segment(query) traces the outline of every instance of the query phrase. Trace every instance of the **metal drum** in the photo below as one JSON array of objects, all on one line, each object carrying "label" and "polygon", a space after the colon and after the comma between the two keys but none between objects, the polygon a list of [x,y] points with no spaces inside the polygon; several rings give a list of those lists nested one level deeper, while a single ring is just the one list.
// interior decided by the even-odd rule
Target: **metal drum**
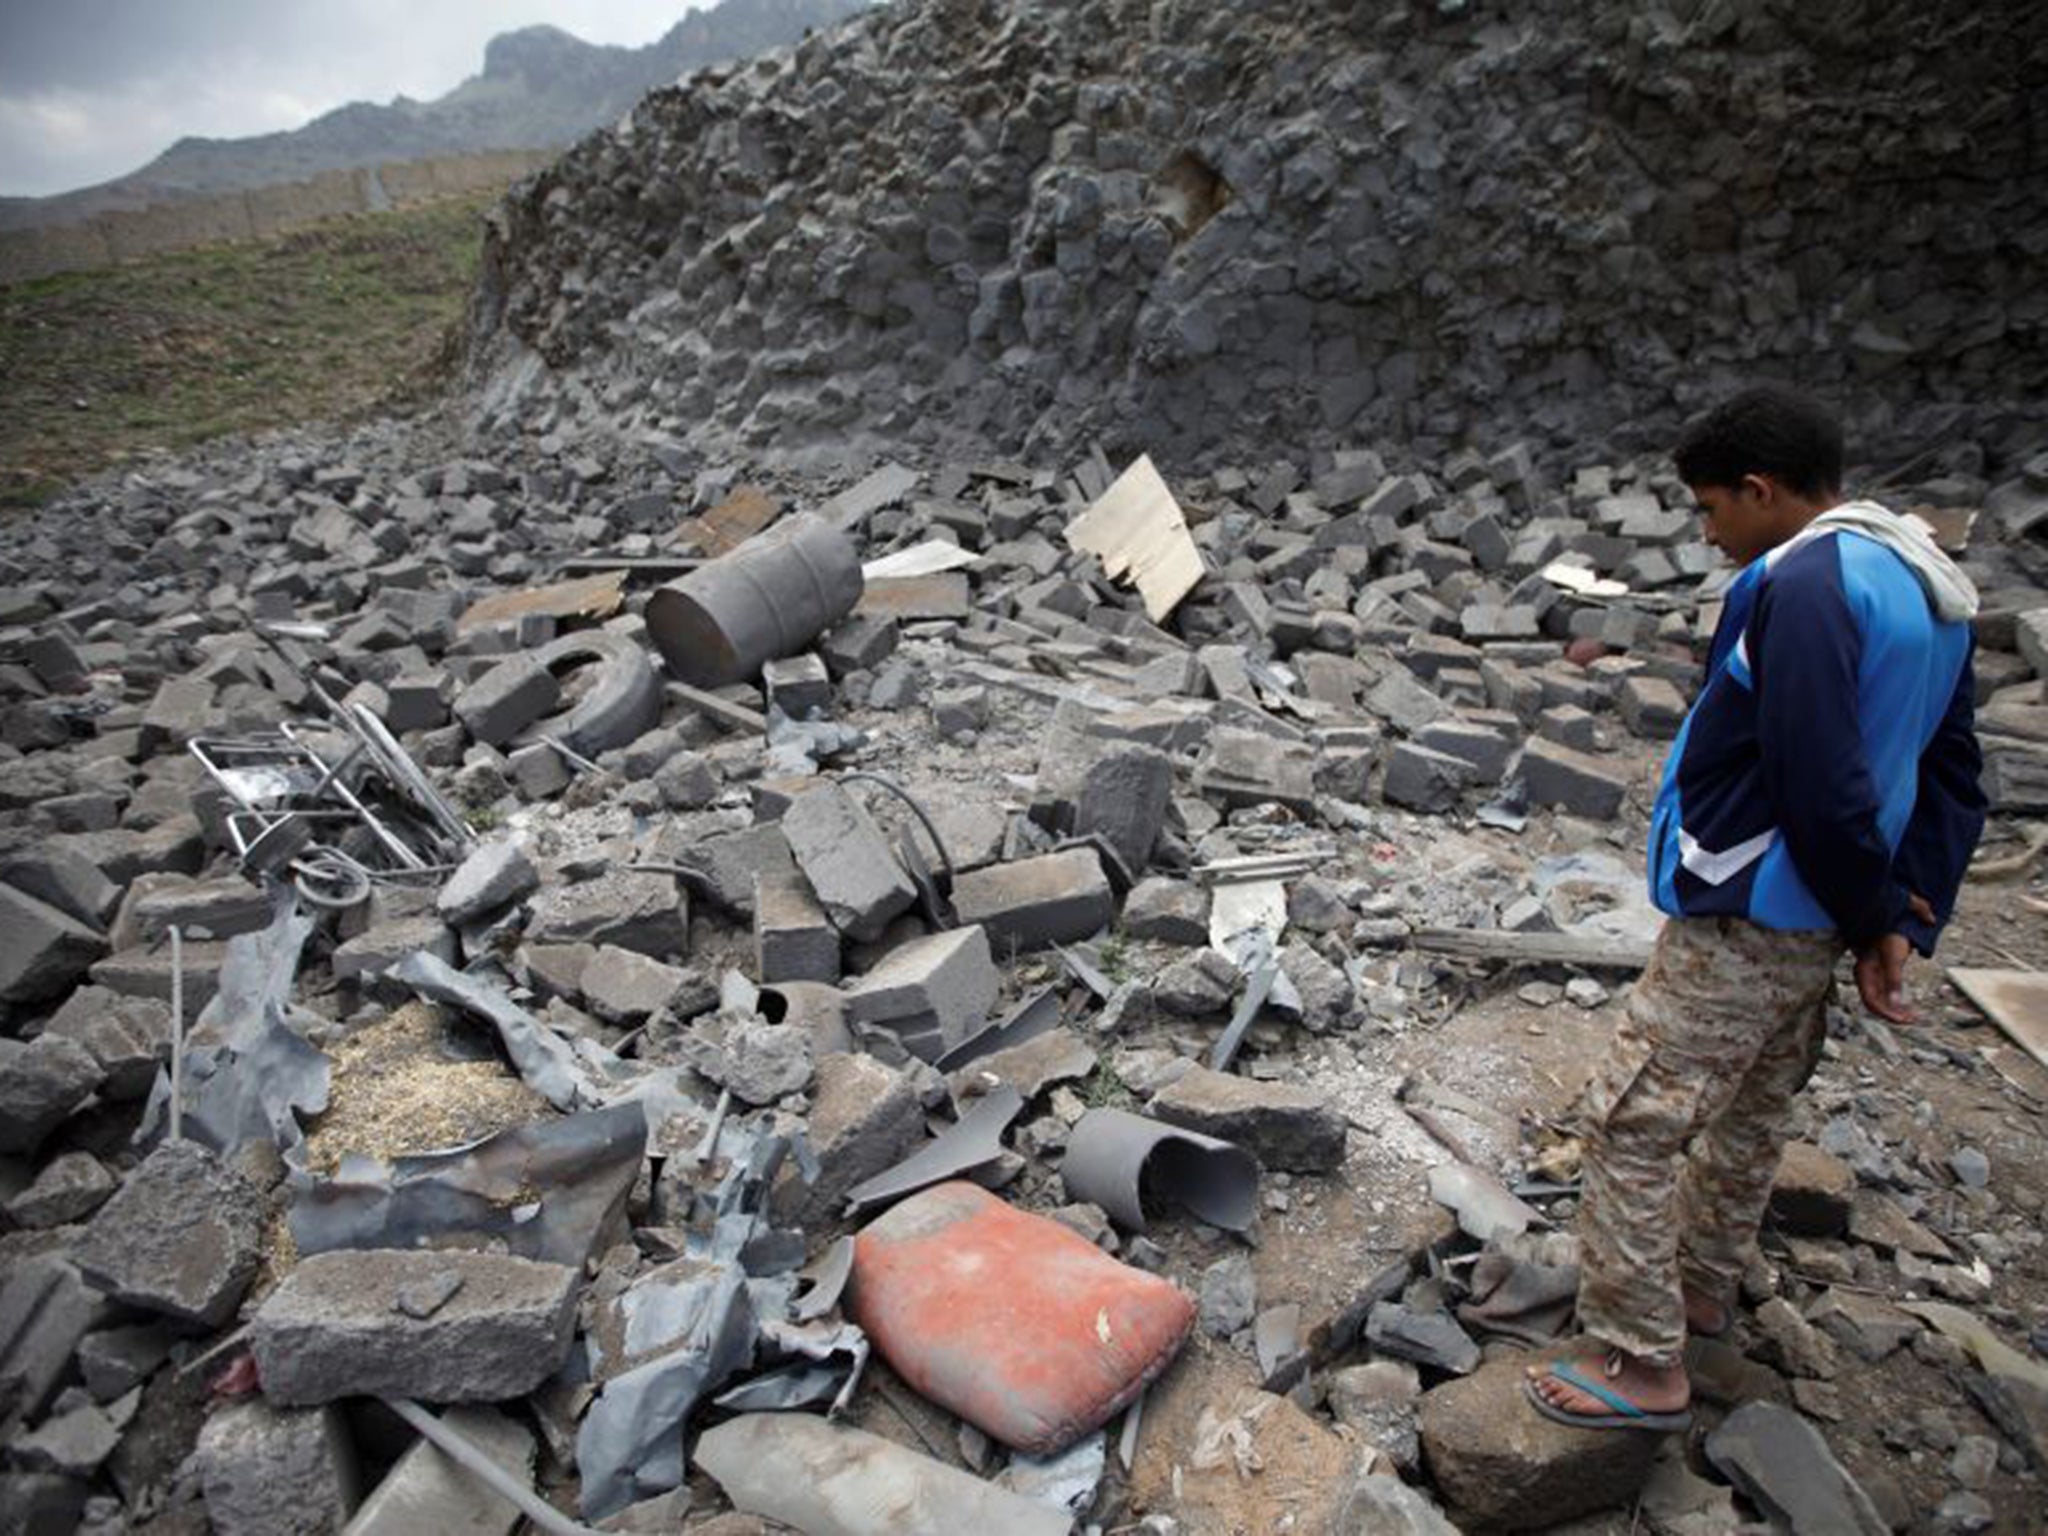
[{"label": "metal drum", "polygon": [[754,680],[767,661],[795,654],[851,611],[862,595],[864,584],[858,555],[850,539],[827,521],[808,515],[792,519],[652,593],[644,613],[649,632],[669,671],[684,682],[705,689]]}]

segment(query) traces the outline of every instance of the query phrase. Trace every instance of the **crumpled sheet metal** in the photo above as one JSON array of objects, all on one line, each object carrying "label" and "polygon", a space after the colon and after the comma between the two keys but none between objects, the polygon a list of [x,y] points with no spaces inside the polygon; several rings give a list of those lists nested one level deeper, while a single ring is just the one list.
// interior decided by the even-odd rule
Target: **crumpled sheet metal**
[{"label": "crumpled sheet metal", "polygon": [[607,1380],[589,1406],[577,1435],[577,1465],[582,1480],[580,1506],[586,1519],[595,1520],[680,1485],[684,1476],[684,1434],[689,1416],[706,1392],[752,1362],[757,1323],[745,1278],[736,1265],[720,1263],[687,1282],[679,1283],[667,1309],[681,1324],[667,1340],[673,1347]]},{"label": "crumpled sheet metal", "polygon": [[[190,1030],[184,1053],[181,1134],[226,1156],[254,1141],[270,1141],[289,1162],[296,1161],[304,1138],[297,1114],[315,1115],[327,1107],[331,1064],[328,1057],[304,1038],[294,1022],[311,1018],[289,1002],[303,947],[315,923],[288,892],[280,895],[272,922],[267,927],[229,939],[216,993]],[[160,1069],[137,1133],[137,1142],[146,1143],[167,1131],[171,1092],[169,1069]]]},{"label": "crumpled sheet metal", "polygon": [[973,1061],[1026,1042],[1048,1032],[1061,1022],[1062,1014],[1058,992],[1047,986],[1022,999],[1005,1017],[955,1045],[934,1063],[935,1070],[948,1075]]},{"label": "crumpled sheet metal", "polygon": [[[836,1353],[854,1360],[838,1390],[849,1393],[866,1358],[866,1336],[848,1325],[786,1325],[797,1292],[801,1245],[791,1254],[767,1216],[769,1191],[786,1156],[804,1151],[789,1138],[728,1121],[716,1143],[729,1168],[718,1186],[710,1231],[693,1237],[682,1259],[636,1282],[625,1305],[624,1350],[610,1365],[594,1337],[592,1367],[599,1384],[577,1434],[582,1515],[591,1521],[680,1485],[685,1471],[683,1450],[692,1416],[704,1400],[766,1352],[829,1363]],[[796,1388],[780,1368],[758,1391],[769,1398]],[[633,1363],[606,1378],[605,1371],[629,1360]]]},{"label": "crumpled sheet metal", "polygon": [[1004,1489],[889,1440],[808,1414],[746,1414],[705,1432],[699,1439],[695,1458],[739,1510],[772,1519],[813,1536],[1065,1536],[1073,1523],[1065,1512]]},{"label": "crumpled sheet metal", "polygon": [[288,1220],[300,1253],[347,1249],[499,1246],[513,1256],[580,1268],[609,1239],[640,1170],[647,1139],[646,1117],[638,1104],[625,1105],[514,1127],[467,1147],[398,1158],[388,1166],[371,1158],[350,1157],[333,1178],[307,1182],[297,1191]]},{"label": "crumpled sheet metal", "polygon": [[1519,1235],[1533,1226],[1549,1225],[1542,1213],[1513,1195],[1504,1185],[1483,1170],[1467,1163],[1447,1162],[1432,1166],[1427,1176],[1432,1200],[1456,1213],[1462,1231],[1483,1243],[1502,1235]]},{"label": "crumpled sheet metal", "polygon": [[956,1177],[995,1160],[1003,1152],[1002,1135],[1023,1109],[1023,1097],[1015,1087],[1006,1084],[981,1097],[954,1125],[899,1163],[852,1188],[845,1197],[849,1214],[855,1214]]},{"label": "crumpled sheet metal", "polygon": [[[427,951],[417,951],[388,968],[386,975],[425,997],[483,1017],[494,1026],[520,1079],[564,1113],[600,1107],[612,1094],[579,1056],[577,1049],[491,984],[457,970]],[[593,1046],[599,1066],[616,1067],[616,1058]]]},{"label": "crumpled sheet metal", "polygon": [[1180,1206],[1207,1223],[1232,1232],[1247,1231],[1257,1214],[1260,1167],[1254,1155],[1234,1144],[1122,1110],[1097,1107],[1085,1114],[1072,1130],[1060,1175],[1071,1199],[1097,1204],[1125,1231],[1145,1232],[1149,1219],[1144,1200],[1147,1193]]}]

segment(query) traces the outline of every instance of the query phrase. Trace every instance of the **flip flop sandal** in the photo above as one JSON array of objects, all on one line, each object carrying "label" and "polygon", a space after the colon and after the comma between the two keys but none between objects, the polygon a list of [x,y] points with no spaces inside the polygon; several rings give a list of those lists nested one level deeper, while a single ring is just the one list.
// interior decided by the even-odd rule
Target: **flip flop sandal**
[{"label": "flip flop sandal", "polygon": [[1535,1380],[1524,1381],[1524,1390],[1530,1402],[1540,1414],[1556,1422],[1582,1428],[1601,1429],[1637,1429],[1662,1432],[1679,1432],[1689,1427],[1693,1418],[1689,1408],[1672,1412],[1654,1412],[1643,1408],[1597,1382],[1588,1379],[1567,1362],[1552,1365],[1548,1375],[1604,1402],[1616,1411],[1606,1414],[1577,1413],[1550,1403],[1537,1392]]}]

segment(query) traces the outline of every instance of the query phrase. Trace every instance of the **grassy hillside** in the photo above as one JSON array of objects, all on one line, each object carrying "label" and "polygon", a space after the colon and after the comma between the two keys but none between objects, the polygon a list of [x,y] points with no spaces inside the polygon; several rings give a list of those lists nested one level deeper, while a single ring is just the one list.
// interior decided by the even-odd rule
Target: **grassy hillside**
[{"label": "grassy hillside", "polygon": [[19,506],[45,501],[75,478],[118,464],[145,448],[181,448],[211,437],[316,419],[344,418],[416,393],[424,385],[451,325],[458,320],[475,272],[485,197],[399,212],[351,217],[262,242],[177,253],[95,273],[68,274],[0,289],[0,504]]}]

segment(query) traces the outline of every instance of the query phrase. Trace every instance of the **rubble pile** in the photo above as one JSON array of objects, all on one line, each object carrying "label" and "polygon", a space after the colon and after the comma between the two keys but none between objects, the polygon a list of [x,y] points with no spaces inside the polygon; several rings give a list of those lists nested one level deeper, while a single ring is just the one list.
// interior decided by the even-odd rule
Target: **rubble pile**
[{"label": "rubble pile", "polygon": [[1611,6],[1305,6],[1261,0],[1091,0],[1073,5],[934,0],[878,7],[787,51],[651,93],[616,131],[594,135],[515,193],[494,218],[469,345],[487,416],[556,425],[604,423],[793,457],[865,443],[994,448],[1058,460],[1097,442],[1212,468],[1274,443],[1305,448],[1391,440],[1429,457],[1533,435],[1541,452],[1659,448],[1683,417],[1761,371],[1838,397],[1866,435],[1916,447],[2039,413],[2042,224],[2024,82],[2047,62],[2034,7],[2008,0],[1956,17],[1913,4]]},{"label": "rubble pile", "polygon": [[[616,1529],[746,1529],[727,1508],[841,1530],[819,1467],[852,1457],[949,1511],[932,1529],[1229,1529],[1236,1498],[1304,1530],[1540,1526],[1642,1496],[1660,1532],[1713,1531],[1782,1507],[1961,1532],[2039,1497],[2045,1323],[2000,1277],[2038,1262],[2040,1209],[1987,1188],[2004,1151],[1957,1143],[1945,1165],[1909,1149],[1936,1119],[1899,1079],[1824,1068],[1736,1329],[1698,1367],[1702,1403],[1741,1407],[1708,1440],[1712,1483],[1643,1441],[1545,1425],[1505,1380],[1569,1322],[1573,1151],[1558,1109],[1530,1120],[1457,1072],[1449,1034],[1496,964],[1532,1038],[1600,1017],[1655,933],[1634,853],[1662,748],[1683,718],[1724,579],[1668,471],[1619,458],[1552,477],[1526,443],[1399,473],[1365,445],[1175,477],[1091,452],[1048,469],[993,456],[889,462],[852,481],[698,459],[678,443],[532,432],[449,445],[426,423],[224,449],[92,487],[0,530],[0,1195],[11,1230],[0,1236],[0,1504],[53,1529],[136,1529],[203,1510],[215,1530],[500,1529],[545,1501]],[[2000,827],[2048,812],[2048,462],[1962,441],[1888,488],[1959,549],[1986,595],[1976,675]],[[1853,1358],[1953,1404],[1885,1432],[1933,1461],[1885,1480],[1829,1450]],[[1857,1058],[2029,1102],[1972,1054],[1843,1020]],[[1026,1302],[1077,1363],[1053,1388],[996,1366]],[[1001,1294],[951,1281],[940,1256],[995,1233]],[[482,1068],[518,1092],[463,1094]]]}]

